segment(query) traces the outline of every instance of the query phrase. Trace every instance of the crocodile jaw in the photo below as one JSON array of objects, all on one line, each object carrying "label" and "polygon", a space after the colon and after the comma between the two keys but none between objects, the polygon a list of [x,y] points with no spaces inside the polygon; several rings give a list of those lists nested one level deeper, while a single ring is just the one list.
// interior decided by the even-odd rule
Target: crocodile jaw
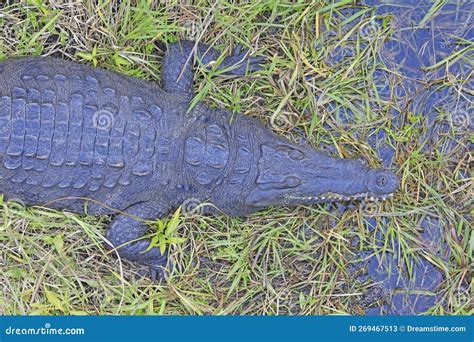
[{"label": "crocodile jaw", "polygon": [[369,168],[359,161],[355,160],[335,158],[308,148],[281,141],[262,143],[260,147],[260,156],[258,164],[258,173],[255,185],[246,198],[246,205],[255,208],[284,205],[288,206],[340,201],[363,200],[369,200],[373,201],[384,200],[392,196],[398,185],[398,179],[393,173],[385,170]]}]

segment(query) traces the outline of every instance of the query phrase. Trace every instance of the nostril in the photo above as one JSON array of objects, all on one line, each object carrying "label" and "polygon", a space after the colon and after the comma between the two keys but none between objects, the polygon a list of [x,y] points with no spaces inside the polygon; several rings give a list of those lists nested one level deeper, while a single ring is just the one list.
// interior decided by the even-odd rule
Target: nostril
[{"label": "nostril", "polygon": [[391,193],[396,189],[398,183],[395,175],[391,172],[378,169],[373,169],[368,173],[367,178],[367,187],[370,192],[377,195],[381,195]]},{"label": "nostril", "polygon": [[380,175],[376,178],[376,182],[377,186],[381,187],[385,187],[387,185],[388,181],[387,177],[384,175]]}]

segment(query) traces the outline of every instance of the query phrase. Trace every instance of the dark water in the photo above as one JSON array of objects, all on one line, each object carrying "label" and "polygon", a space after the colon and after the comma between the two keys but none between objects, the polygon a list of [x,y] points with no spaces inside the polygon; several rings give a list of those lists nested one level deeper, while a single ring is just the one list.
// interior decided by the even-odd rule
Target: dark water
[{"label": "dark water", "polygon": [[[423,20],[435,2],[427,1],[365,1],[365,5],[373,7],[374,12],[368,12],[367,16],[373,18],[358,34],[365,35],[366,44],[370,43],[370,36],[382,28],[387,17],[394,32],[383,42],[380,59],[389,70],[377,69],[374,74],[377,90],[381,100],[393,103],[390,114],[394,130],[403,127],[407,111],[421,117],[420,124],[425,127],[421,136],[417,137],[423,145],[423,151],[438,152],[445,156],[462,142],[472,148],[466,137],[473,129],[474,122],[472,96],[459,88],[473,89],[472,71],[473,51],[464,53],[473,40],[473,19],[474,2],[456,1],[444,3],[429,20]],[[368,315],[391,314],[419,314],[427,311],[442,299],[438,297],[436,290],[443,280],[443,273],[424,258],[409,261],[410,275],[399,241],[395,238],[389,246],[391,251],[373,256],[373,251],[367,250],[359,252],[359,262],[354,263],[354,273],[360,282],[370,281],[375,285],[360,300]],[[443,232],[447,229],[439,219],[426,214],[416,225],[422,228],[419,236],[428,252],[447,262],[447,245],[443,239]],[[384,130],[373,130],[366,140],[377,152],[385,168],[396,167],[394,159],[395,152],[390,145],[390,138]],[[384,220],[367,219],[367,230],[375,233],[379,241],[383,241]],[[336,64],[352,56],[354,49],[341,47],[331,54],[331,62]],[[461,58],[452,58],[449,66],[431,67],[457,53],[463,53]],[[342,118],[344,123],[357,122],[351,112],[346,112]],[[359,9],[349,9],[349,16]]]},{"label": "dark water", "polygon": [[[445,156],[473,127],[473,111],[472,96],[460,92],[457,86],[443,86],[441,80],[447,77],[457,80],[469,80],[469,75],[472,71],[473,52],[453,61],[448,67],[428,68],[466,48],[467,44],[460,43],[460,37],[472,43],[473,33],[473,3],[463,2],[446,3],[420,28],[419,24],[433,6],[433,2],[391,2],[367,1],[367,5],[375,6],[377,15],[391,15],[394,19],[395,30],[390,39],[384,43],[383,59],[391,69],[404,76],[403,82],[397,85],[398,89],[392,89],[386,85],[388,74],[380,72],[380,94],[390,100],[394,93],[404,100],[401,107],[423,117],[423,123],[428,129],[419,139],[425,142],[424,149],[432,150],[436,149]],[[436,294],[436,289],[443,280],[443,274],[427,260],[422,258],[411,261],[412,274],[409,276],[398,241],[394,240],[392,247],[394,252],[369,258],[366,266],[367,272],[360,280],[366,277],[378,284],[380,297],[385,296],[385,304],[371,307],[366,310],[366,314],[417,314],[425,312],[441,299]],[[422,229],[421,238],[430,252],[446,260],[446,244],[443,240],[443,233],[445,229],[439,219],[427,215],[418,223]],[[375,139],[369,141],[374,147],[379,144],[379,155],[386,167],[392,163],[393,152],[384,142],[384,136],[374,135]],[[398,120],[400,112],[393,110],[394,124],[401,124]],[[465,87],[472,89],[472,77]],[[440,114],[444,112],[446,116],[444,120],[439,120]],[[377,223],[373,220],[368,223],[373,226]]]}]

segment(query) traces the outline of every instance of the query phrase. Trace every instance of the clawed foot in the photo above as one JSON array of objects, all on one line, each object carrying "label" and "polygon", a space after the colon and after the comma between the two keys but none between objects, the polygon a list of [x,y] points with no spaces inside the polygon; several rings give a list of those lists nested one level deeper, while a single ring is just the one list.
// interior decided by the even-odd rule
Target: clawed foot
[{"label": "clawed foot", "polygon": [[171,271],[173,269],[173,265],[171,261],[168,261],[168,263],[159,263],[151,265],[150,266],[149,264],[147,269],[142,269],[138,271],[139,276],[143,278],[143,277],[148,278],[154,283],[160,283],[165,280],[167,279],[168,275]]},{"label": "clawed foot", "polygon": [[264,69],[260,64],[265,58],[261,56],[255,57],[248,57],[249,49],[242,49],[242,45],[237,45],[234,51],[233,55],[226,57],[219,67],[221,69],[226,69],[225,73],[231,75],[235,75],[242,76],[249,72],[249,73]]},{"label": "clawed foot", "polygon": [[150,265],[149,268],[149,275],[153,283],[157,282],[161,282],[161,281],[166,279],[166,271],[164,267],[160,265]]}]

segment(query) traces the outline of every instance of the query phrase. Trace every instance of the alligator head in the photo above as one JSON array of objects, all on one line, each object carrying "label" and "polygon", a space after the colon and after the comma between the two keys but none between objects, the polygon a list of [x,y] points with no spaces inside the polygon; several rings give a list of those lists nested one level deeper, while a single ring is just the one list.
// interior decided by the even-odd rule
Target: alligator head
[{"label": "alligator head", "polygon": [[284,142],[278,141],[260,144],[260,157],[258,163],[258,172],[254,187],[246,198],[246,205],[258,208],[277,205],[296,205],[336,201],[345,201],[356,199],[383,200],[392,195],[398,184],[397,177],[391,172],[380,169],[369,168],[361,162],[357,160],[333,158],[323,153],[307,148]]},{"label": "alligator head", "polygon": [[[380,169],[370,168],[359,160],[335,158],[306,146],[302,146],[274,134],[256,120],[238,115],[232,127],[234,139],[229,141],[229,154],[212,152],[212,159],[204,153],[199,153],[203,158],[213,161],[220,155],[222,159],[221,165],[230,165],[223,182],[213,182],[219,184],[213,192],[211,202],[227,214],[239,216],[246,215],[269,206],[290,206],[312,204],[322,202],[361,200],[383,200],[391,196],[398,186],[398,180],[394,173]],[[214,164],[211,170],[202,173],[209,176],[218,171]],[[216,137],[210,136],[205,141],[216,142]],[[218,131],[213,127],[212,131]]]}]

